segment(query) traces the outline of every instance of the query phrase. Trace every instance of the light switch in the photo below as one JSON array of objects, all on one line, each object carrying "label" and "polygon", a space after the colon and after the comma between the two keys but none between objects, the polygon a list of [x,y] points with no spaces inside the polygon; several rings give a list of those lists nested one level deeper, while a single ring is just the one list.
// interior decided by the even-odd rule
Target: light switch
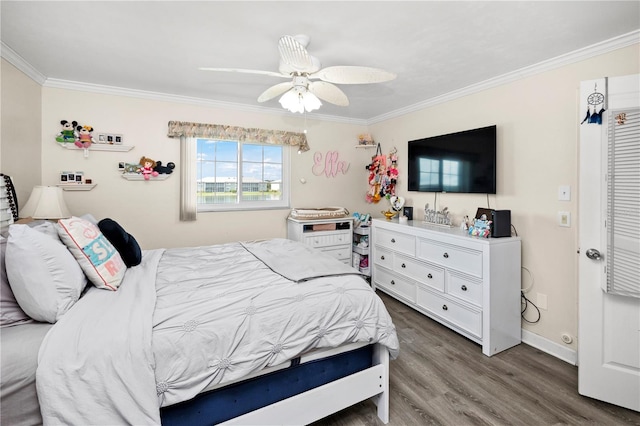
[{"label": "light switch", "polygon": [[569,185],[562,185],[558,187],[558,200],[565,201],[570,201],[571,199],[571,189]]},{"label": "light switch", "polygon": [[560,211],[562,212],[558,212],[558,222],[559,226],[566,227],[570,227],[571,223],[570,214],[570,212],[566,212]]}]

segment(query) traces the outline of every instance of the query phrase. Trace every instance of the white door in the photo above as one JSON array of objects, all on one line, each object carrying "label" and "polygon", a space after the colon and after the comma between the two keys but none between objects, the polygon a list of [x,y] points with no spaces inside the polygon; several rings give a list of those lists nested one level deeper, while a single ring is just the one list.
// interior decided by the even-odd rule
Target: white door
[{"label": "white door", "polygon": [[[640,412],[640,267],[640,172],[640,75],[587,81],[581,84],[581,106],[587,106],[590,94],[608,91],[604,105],[594,107],[594,113],[606,106],[601,125],[587,122],[580,125],[579,194],[579,326],[578,334],[579,386],[580,394],[635,410]],[[626,140],[625,156],[631,152],[631,158],[617,170],[627,169],[624,179],[615,174],[617,181],[608,176],[608,160],[614,157],[610,154],[608,129]]]}]

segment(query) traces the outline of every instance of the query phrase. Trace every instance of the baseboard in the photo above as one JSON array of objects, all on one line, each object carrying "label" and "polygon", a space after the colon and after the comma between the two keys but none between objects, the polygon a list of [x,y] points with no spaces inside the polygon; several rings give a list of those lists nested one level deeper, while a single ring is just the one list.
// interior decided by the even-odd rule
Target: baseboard
[{"label": "baseboard", "polygon": [[522,329],[522,342],[551,355],[572,365],[577,365],[577,352],[574,350],[566,347],[526,330]]}]

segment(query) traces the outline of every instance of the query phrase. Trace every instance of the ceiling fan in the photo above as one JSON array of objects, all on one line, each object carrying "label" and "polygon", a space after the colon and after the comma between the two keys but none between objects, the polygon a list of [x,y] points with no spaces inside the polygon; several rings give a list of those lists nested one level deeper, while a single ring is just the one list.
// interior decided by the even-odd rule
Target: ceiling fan
[{"label": "ceiling fan", "polygon": [[381,69],[359,66],[334,66],[322,68],[319,60],[307,52],[306,48],[309,42],[309,37],[305,35],[292,36],[286,35],[279,38],[278,47],[280,58],[278,72],[230,68],[213,68],[201,67],[200,70],[258,74],[290,79],[290,81],[277,84],[268,88],[258,98],[258,102],[265,102],[281,95],[280,102],[283,107],[293,112],[313,111],[321,106],[320,99],[339,106],[349,106],[349,101],[345,93],[335,84],[362,84],[386,82],[396,78],[396,74]]}]

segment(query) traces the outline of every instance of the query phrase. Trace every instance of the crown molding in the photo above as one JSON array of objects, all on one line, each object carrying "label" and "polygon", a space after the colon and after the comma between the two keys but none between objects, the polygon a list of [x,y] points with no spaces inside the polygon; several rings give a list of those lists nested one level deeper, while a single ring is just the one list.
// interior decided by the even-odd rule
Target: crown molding
[{"label": "crown molding", "polygon": [[[149,91],[88,83],[58,79],[49,78],[43,83],[43,87],[71,90],[110,95],[130,97],[164,102],[181,103],[212,108],[220,108],[250,113],[264,113],[273,115],[286,116],[290,117],[293,114],[281,108],[273,108],[249,105],[215,100]],[[308,119],[338,122],[354,124],[366,125],[366,120],[356,120],[348,118],[314,113],[308,113]]]},{"label": "crown molding", "polygon": [[640,29],[635,31],[601,42],[586,47],[524,68],[492,78],[479,83],[438,96],[434,97],[418,103],[377,116],[367,120],[367,125],[374,124],[450,101],[522,79],[581,61],[616,50],[640,43]]},{"label": "crown molding", "polygon": [[[309,113],[308,118],[316,120],[362,125],[366,126],[384,121],[473,94],[492,88],[581,61],[616,50],[640,43],[640,30],[636,30],[629,33],[607,40],[586,47],[503,75],[438,96],[368,119],[357,119],[314,113]],[[43,75],[3,42],[0,42],[0,52],[2,57],[43,87],[57,88],[120,96],[124,96],[159,101],[183,103],[207,107],[230,109],[243,112],[262,113],[283,116],[292,116],[289,112],[282,109],[256,106],[155,92],[49,78]]]},{"label": "crown molding", "polygon": [[4,42],[0,41],[0,56],[6,60],[19,70],[25,74],[37,83],[43,85],[47,78],[37,70],[7,45]]}]

